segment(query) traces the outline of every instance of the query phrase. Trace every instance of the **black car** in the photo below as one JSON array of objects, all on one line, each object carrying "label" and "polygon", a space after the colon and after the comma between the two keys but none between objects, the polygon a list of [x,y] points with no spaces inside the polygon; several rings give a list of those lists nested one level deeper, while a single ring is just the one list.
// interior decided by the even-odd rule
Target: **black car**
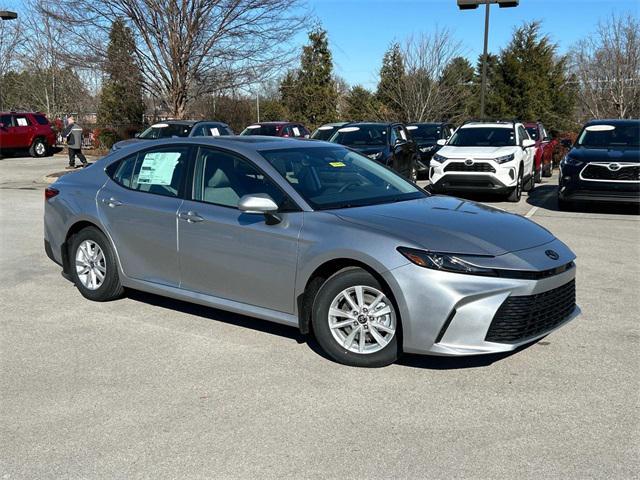
[{"label": "black car", "polygon": [[427,175],[431,158],[442,146],[437,144],[438,140],[448,140],[455,129],[451,124],[444,122],[440,122],[420,123],[419,122],[407,124],[407,128],[417,145],[419,153],[419,159],[417,165],[418,175],[422,174]]},{"label": "black car", "polygon": [[[575,203],[584,201],[629,203],[640,204],[640,120],[594,120],[584,126],[575,143],[560,164],[558,200],[560,209],[570,209]],[[563,141],[564,146],[570,146],[570,141]]]},{"label": "black car", "polygon": [[232,129],[226,123],[211,121],[177,120],[167,120],[152,125],[140,134],[136,135],[136,138],[120,141],[113,145],[112,149],[116,150],[125,146],[142,141],[181,137],[220,136],[234,135]]},{"label": "black car", "polygon": [[411,136],[404,125],[400,123],[387,123],[357,122],[348,124],[337,130],[329,141],[333,143],[341,144],[359,152],[376,161],[395,170],[406,177],[414,181],[417,179],[417,169],[418,152],[416,143]]},{"label": "black car", "polygon": [[311,139],[317,140],[328,141],[332,137],[336,130],[346,125],[349,122],[339,122],[335,123],[331,123],[325,124],[316,129],[311,135]]}]

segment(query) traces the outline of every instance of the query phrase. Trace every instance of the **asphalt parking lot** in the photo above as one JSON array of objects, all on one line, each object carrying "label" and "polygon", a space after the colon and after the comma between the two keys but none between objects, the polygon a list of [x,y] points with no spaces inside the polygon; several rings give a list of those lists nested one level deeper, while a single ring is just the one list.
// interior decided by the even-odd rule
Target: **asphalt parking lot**
[{"label": "asphalt parking lot", "polygon": [[453,359],[411,356],[388,368],[368,370],[339,366],[320,355],[312,340],[309,344],[295,329],[137,292],[115,302],[99,304],[84,300],[43,252],[42,227],[44,175],[63,168],[67,159],[58,156],[44,159],[12,158],[0,159],[0,323],[0,478],[389,478],[639,478],[638,448],[640,444],[640,218],[633,210],[616,207],[572,212],[558,212],[555,200],[556,178],[548,179],[516,205],[489,198],[477,199],[531,218],[568,244],[578,255],[578,300],[583,316],[532,346],[508,356]]}]

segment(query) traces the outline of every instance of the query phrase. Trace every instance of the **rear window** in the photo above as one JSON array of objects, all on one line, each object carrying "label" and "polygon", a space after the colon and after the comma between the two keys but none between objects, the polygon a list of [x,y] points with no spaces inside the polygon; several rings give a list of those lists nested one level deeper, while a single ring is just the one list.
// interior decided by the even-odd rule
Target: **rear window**
[{"label": "rear window", "polygon": [[48,119],[43,115],[39,115],[37,113],[34,117],[37,123],[41,125],[48,125],[49,123]]}]

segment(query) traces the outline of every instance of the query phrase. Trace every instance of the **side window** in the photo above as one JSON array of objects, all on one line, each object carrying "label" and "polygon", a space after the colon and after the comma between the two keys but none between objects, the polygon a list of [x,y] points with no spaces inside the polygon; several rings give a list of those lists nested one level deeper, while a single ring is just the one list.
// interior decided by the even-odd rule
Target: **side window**
[{"label": "side window", "polygon": [[49,122],[46,117],[45,117],[42,115],[35,114],[34,117],[37,123],[41,125],[48,125],[49,123]]},{"label": "side window", "polygon": [[107,172],[111,177],[113,181],[127,188],[131,188],[131,179],[134,169],[137,157],[137,154],[123,159],[112,166],[111,165],[107,168]]},{"label": "side window", "polygon": [[530,139],[530,138],[524,127],[520,126],[518,128],[518,134],[520,141],[520,145],[522,145],[523,141],[526,140]]},{"label": "side window", "polygon": [[10,115],[3,115],[1,116],[0,117],[0,123],[3,123],[7,128],[13,126],[12,120],[12,116]]},{"label": "side window", "polygon": [[134,169],[132,174],[129,188],[143,192],[172,197],[178,197],[181,183],[186,172],[189,148],[188,146],[177,146],[151,150],[138,153]]},{"label": "side window", "polygon": [[241,197],[248,194],[268,194],[281,207],[286,197],[279,188],[267,177],[249,162],[227,152],[206,148],[200,148],[196,165],[196,172],[194,178],[194,188],[193,195],[195,200],[222,206],[236,208]]},{"label": "side window", "polygon": [[292,131],[290,126],[287,126],[282,129],[282,136],[285,137],[291,137],[292,135]]},{"label": "side window", "polygon": [[393,147],[399,139],[398,130],[397,132],[397,127],[393,127],[391,130],[390,135],[390,143]]},{"label": "side window", "polygon": [[29,126],[31,124],[30,123],[27,117],[23,115],[15,115],[14,118],[14,126],[23,127]]},{"label": "side window", "polygon": [[194,129],[191,135],[191,136],[195,137],[202,136],[209,136],[208,129],[204,126],[206,125],[197,125]]}]

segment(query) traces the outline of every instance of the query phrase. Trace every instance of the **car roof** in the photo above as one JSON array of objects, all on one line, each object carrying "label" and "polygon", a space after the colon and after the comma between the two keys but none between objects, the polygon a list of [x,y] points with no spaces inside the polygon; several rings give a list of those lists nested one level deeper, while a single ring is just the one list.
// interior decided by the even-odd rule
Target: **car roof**
[{"label": "car roof", "polygon": [[200,122],[201,121],[191,120],[163,120],[155,122],[149,126],[154,127],[152,126],[160,124],[177,125],[186,125],[191,126],[195,124]]},{"label": "car roof", "polygon": [[584,126],[609,124],[610,125],[631,126],[640,124],[640,119],[595,119],[597,120],[592,120],[586,123]]},{"label": "car roof", "polygon": [[411,122],[406,124],[408,126],[423,126],[421,125],[428,126],[436,126],[447,125],[451,123],[449,122]]},{"label": "car roof", "polygon": [[478,127],[483,128],[488,127],[509,128],[513,128],[514,126],[519,124],[519,122],[480,122],[468,122],[470,123],[463,124],[460,128]]},{"label": "car roof", "polygon": [[389,126],[397,124],[399,124],[399,122],[351,122],[345,125],[352,126]]},{"label": "car roof", "polygon": [[252,125],[279,125],[298,124],[302,124],[299,122],[279,121],[268,121],[266,122],[258,122],[250,124]]},{"label": "car roof", "polygon": [[327,126],[337,127],[346,125],[350,122],[334,122],[332,123],[327,123],[320,126],[321,127],[329,127]]}]

